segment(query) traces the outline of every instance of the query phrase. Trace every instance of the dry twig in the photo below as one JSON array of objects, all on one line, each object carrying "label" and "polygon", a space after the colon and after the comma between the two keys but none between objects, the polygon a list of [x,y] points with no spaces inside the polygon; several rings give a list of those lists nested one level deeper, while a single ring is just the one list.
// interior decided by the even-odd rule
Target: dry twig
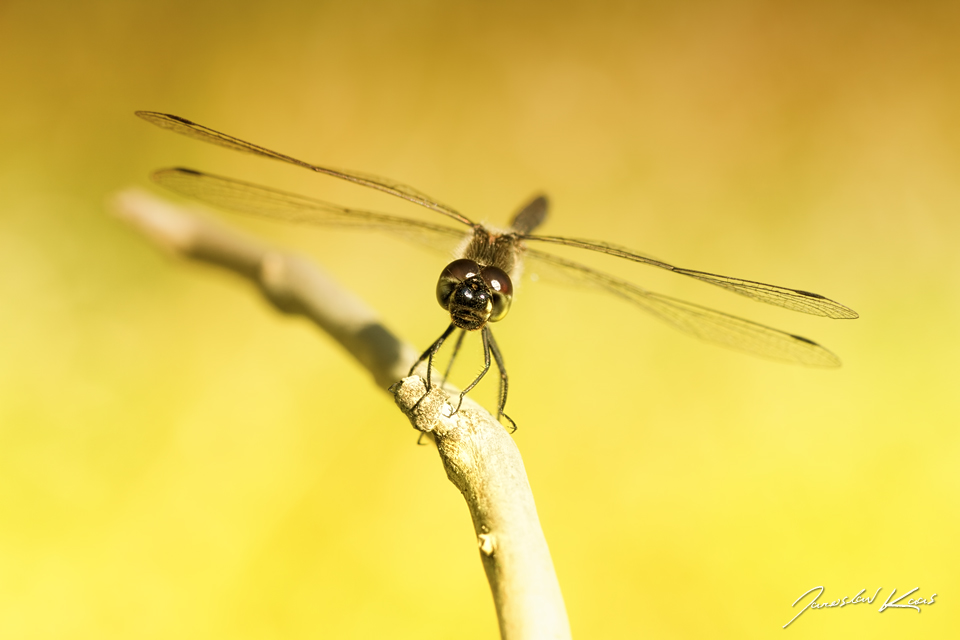
[{"label": "dry twig", "polygon": [[570,638],[570,633],[563,600],[518,449],[506,431],[490,414],[466,397],[459,411],[452,415],[449,395],[436,386],[425,396],[425,383],[419,375],[404,378],[419,352],[393,335],[363,302],[335,282],[310,260],[276,249],[218,223],[138,190],[127,190],[114,197],[113,210],[155,244],[173,254],[223,267],[253,282],[273,305],[283,312],[304,315],[333,337],[371,373],[379,387],[392,390],[398,405],[416,429],[433,437],[450,481],[462,492],[472,515],[481,559],[492,590],[503,639]]}]

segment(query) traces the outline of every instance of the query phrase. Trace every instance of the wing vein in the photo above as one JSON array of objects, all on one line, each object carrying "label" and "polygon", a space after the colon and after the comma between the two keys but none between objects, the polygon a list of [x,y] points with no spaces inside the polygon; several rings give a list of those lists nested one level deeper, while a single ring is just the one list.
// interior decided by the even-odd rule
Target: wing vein
[{"label": "wing vein", "polygon": [[220,146],[284,162],[316,172],[345,180],[395,196],[422,206],[452,218],[466,225],[474,226],[472,222],[454,209],[407,185],[378,177],[355,172],[324,167],[306,162],[245,141],[174,115],[147,111],[136,111],[136,115],[157,126],[196,139]]},{"label": "wing vein", "polygon": [[548,253],[527,249],[528,257],[557,269],[567,278],[597,286],[634,304],[680,330],[705,340],[764,357],[812,366],[837,367],[841,363],[835,354],[809,339],[705,307],[646,290],[624,280]]},{"label": "wing vein", "polygon": [[717,286],[758,301],[799,312],[838,319],[853,319],[858,317],[857,313],[844,305],[820,295],[811,292],[700,271],[682,268],[660,261],[619,246],[603,242],[561,237],[526,235],[523,240],[558,244],[598,252],[653,266],[670,271]]}]

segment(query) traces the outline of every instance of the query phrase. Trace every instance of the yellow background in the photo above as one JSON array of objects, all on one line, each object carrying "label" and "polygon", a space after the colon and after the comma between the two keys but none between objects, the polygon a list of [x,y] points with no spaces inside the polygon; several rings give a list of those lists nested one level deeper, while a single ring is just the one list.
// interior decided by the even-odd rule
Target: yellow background
[{"label": "yellow background", "polygon": [[[511,373],[510,410],[577,638],[947,638],[958,630],[960,405],[960,5],[954,2],[499,3],[481,2],[68,2],[5,0],[0,6],[0,635],[12,639],[495,638],[496,621],[466,508],[436,459],[369,376],[334,343],[302,320],[279,317],[244,284],[224,273],[166,258],[106,212],[106,197],[164,166],[186,165],[348,204],[433,220],[429,212],[360,188],[175,136],[134,118],[136,108],[171,112],[304,159],[405,181],[476,218],[502,224],[522,201],[541,189],[553,198],[547,233],[609,240],[688,267],[817,291],[859,310],[859,321],[834,321],[789,313],[643,267],[598,257],[588,262],[650,287],[817,339],[844,359],[842,369],[826,371],[779,364],[700,343],[622,303],[597,294],[526,282],[497,336]],[[432,295],[442,259],[388,239],[271,224],[227,215],[232,224],[311,255],[373,305],[402,337],[424,348],[447,324]],[[867,605],[808,612],[784,632],[797,596],[824,584],[823,602],[879,588],[939,596],[922,614]],[[472,394],[489,405],[495,388],[489,379]],[[457,370],[468,378],[476,355]]]}]

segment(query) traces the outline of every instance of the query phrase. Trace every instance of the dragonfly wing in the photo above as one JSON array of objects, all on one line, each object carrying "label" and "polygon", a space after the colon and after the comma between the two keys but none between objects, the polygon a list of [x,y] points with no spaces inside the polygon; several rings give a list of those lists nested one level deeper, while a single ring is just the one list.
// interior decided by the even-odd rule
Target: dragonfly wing
[{"label": "dragonfly wing", "polygon": [[151,177],[157,183],[177,193],[213,206],[237,212],[290,222],[332,227],[349,227],[380,230],[413,242],[442,250],[449,254],[455,246],[463,240],[465,234],[463,230],[380,213],[350,209],[322,201],[245,182],[183,168],[158,170]]},{"label": "dragonfly wing", "polygon": [[525,255],[540,268],[544,266],[550,275],[574,284],[582,284],[601,288],[635,304],[680,330],[699,338],[759,356],[800,364],[824,367],[840,367],[840,360],[831,351],[808,339],[734,316],[643,289],[633,284],[560,257],[529,249]]},{"label": "dragonfly wing", "polygon": [[859,317],[855,311],[837,302],[815,293],[752,281],[678,267],[609,243],[561,237],[528,235],[523,238],[525,242],[529,241],[559,244],[598,252],[661,268],[715,285],[762,302],[804,313],[838,319],[851,319]]},{"label": "dragonfly wing", "polygon": [[837,319],[854,319],[859,317],[857,312],[837,302],[818,294],[802,290],[793,289],[699,271],[680,268],[674,268],[675,272],[715,285],[756,300],[799,312]]},{"label": "dragonfly wing", "polygon": [[328,168],[314,165],[242,140],[180,117],[168,114],[146,111],[137,111],[135,115],[157,126],[200,140],[220,146],[284,162],[381,191],[420,205],[450,217],[466,225],[473,226],[471,221],[451,207],[447,206],[407,185],[378,177],[350,171]]}]

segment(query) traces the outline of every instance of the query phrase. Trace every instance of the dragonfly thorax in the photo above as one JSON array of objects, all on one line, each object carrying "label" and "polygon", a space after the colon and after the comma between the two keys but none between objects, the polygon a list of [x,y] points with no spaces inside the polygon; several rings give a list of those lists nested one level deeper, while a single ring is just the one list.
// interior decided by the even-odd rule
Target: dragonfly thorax
[{"label": "dragonfly thorax", "polygon": [[488,322],[496,322],[505,317],[512,301],[512,284],[508,276],[501,269],[492,266],[482,267],[475,261],[466,259],[459,259],[450,263],[442,272],[437,284],[436,294],[440,306],[451,314],[451,321],[459,328],[469,330],[479,330]]}]

